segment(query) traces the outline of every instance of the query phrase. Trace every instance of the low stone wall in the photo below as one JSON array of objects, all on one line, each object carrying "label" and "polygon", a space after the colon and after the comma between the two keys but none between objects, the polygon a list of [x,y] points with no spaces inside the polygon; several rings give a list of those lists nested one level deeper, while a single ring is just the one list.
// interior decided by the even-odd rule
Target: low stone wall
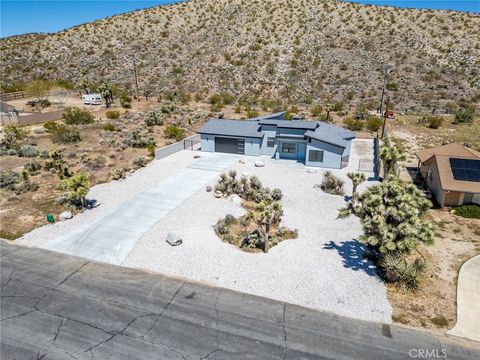
[{"label": "low stone wall", "polygon": [[[155,159],[161,159],[165,157],[185,149],[190,150],[198,150],[200,147],[200,135],[197,134],[189,137],[179,142],[160,148],[155,151]],[[192,143],[196,143],[196,145],[191,145]]]}]

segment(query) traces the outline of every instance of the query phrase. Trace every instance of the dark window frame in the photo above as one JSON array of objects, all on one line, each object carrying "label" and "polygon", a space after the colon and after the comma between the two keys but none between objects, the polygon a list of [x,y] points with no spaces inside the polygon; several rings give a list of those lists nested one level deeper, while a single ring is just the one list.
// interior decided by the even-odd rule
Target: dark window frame
[{"label": "dark window frame", "polygon": [[275,137],[267,137],[267,147],[270,148],[274,148],[275,144]]},{"label": "dark window frame", "polygon": [[296,144],[294,143],[282,143],[282,152],[285,153],[296,153]]},{"label": "dark window frame", "polygon": [[[324,151],[322,150],[314,150],[310,149],[309,151],[308,158],[310,162],[323,162],[324,160]],[[319,155],[320,153],[321,155],[321,156]]]}]

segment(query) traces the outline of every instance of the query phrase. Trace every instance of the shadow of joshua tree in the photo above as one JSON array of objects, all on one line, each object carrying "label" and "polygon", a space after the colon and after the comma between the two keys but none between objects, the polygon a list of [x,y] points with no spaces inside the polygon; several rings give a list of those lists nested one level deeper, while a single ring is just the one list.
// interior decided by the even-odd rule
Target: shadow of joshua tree
[{"label": "shadow of joshua tree", "polygon": [[342,256],[343,260],[343,265],[345,268],[349,268],[355,271],[363,271],[367,274],[371,276],[378,276],[376,267],[370,260],[366,259],[363,255],[368,248],[357,240],[353,239],[351,240],[345,241],[338,244],[332,241],[327,244],[325,244],[324,249],[335,250]]}]

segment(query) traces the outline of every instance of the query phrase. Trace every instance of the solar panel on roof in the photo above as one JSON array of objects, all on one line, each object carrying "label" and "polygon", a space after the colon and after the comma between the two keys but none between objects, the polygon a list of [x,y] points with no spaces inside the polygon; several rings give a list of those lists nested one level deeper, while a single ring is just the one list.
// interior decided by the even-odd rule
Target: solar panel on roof
[{"label": "solar panel on roof", "polygon": [[470,159],[449,158],[449,159],[454,179],[456,180],[465,181],[480,182],[480,160]]}]

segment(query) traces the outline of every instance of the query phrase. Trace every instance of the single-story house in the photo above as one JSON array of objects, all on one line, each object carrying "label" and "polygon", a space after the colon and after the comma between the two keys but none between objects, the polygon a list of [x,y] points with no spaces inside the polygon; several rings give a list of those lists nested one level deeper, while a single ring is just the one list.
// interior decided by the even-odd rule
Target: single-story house
[{"label": "single-story house", "polygon": [[284,120],[284,113],[278,113],[245,120],[210,119],[199,131],[201,138],[201,151],[220,152],[257,156],[267,155],[277,159],[291,159],[309,166],[331,168],[343,168],[348,164],[352,140],[355,138],[355,133],[346,129],[322,122],[299,120]]},{"label": "single-story house", "polygon": [[430,190],[440,206],[453,206],[471,203],[480,204],[480,152],[474,150],[456,143],[454,143],[420,151],[415,154],[419,160],[418,166],[421,174]]}]

